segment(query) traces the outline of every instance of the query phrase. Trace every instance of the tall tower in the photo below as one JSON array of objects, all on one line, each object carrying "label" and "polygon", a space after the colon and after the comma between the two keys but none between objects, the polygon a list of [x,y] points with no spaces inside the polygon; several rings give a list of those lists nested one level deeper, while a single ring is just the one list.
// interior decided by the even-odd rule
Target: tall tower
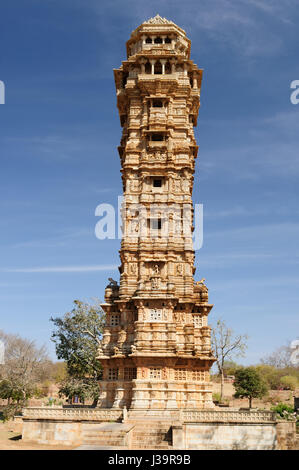
[{"label": "tall tower", "polygon": [[193,177],[198,148],[194,136],[199,107],[202,72],[190,58],[190,41],[183,30],[172,22],[158,15],[138,26],[127,43],[127,58],[119,69],[114,70],[119,114],[123,132],[119,149],[124,196],[122,209],[123,223],[123,235],[120,252],[120,284],[112,280],[105,290],[105,302],[102,306],[106,314],[106,324],[98,357],[103,366],[101,407],[112,407],[173,409],[178,408],[213,408],[211,389],[209,383],[209,370],[214,361],[210,343],[210,328],[207,324],[207,317],[212,307],[208,302],[208,291],[203,281],[194,283],[194,251],[192,241],[193,208],[192,203]]}]

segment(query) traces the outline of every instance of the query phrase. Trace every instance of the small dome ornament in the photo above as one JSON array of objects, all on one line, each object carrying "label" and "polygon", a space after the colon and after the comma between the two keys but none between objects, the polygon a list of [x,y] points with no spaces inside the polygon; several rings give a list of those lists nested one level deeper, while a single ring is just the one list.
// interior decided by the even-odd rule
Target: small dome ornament
[{"label": "small dome ornament", "polygon": [[151,18],[143,23],[150,24],[174,24],[173,22],[166,19],[167,18],[162,18],[158,13],[155,17]]}]

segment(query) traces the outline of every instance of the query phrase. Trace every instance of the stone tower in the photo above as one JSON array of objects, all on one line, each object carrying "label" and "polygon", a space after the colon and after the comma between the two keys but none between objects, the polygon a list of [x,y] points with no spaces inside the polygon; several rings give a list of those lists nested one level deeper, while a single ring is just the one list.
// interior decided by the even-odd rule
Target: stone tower
[{"label": "stone tower", "polygon": [[102,306],[106,314],[106,324],[98,357],[103,366],[101,407],[125,407],[133,409],[213,408],[212,394],[209,382],[209,370],[214,360],[210,343],[210,328],[207,324],[207,318],[212,306],[208,301],[208,291],[203,279],[194,284],[194,251],[192,241],[193,208],[192,203],[193,177],[198,148],[194,136],[199,107],[202,72],[190,58],[190,41],[183,30],[172,22],[157,16],[143,23],[133,33],[127,43],[127,58],[119,69],[114,70],[119,114],[123,132],[119,149],[124,196],[122,209],[123,231],[120,254],[120,284],[112,280],[105,290],[105,302]]}]

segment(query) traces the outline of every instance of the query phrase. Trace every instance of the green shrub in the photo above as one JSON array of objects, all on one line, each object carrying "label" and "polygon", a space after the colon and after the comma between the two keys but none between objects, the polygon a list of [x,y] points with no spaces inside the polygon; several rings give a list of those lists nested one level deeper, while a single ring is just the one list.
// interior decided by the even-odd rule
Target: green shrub
[{"label": "green shrub", "polygon": [[292,420],[296,419],[296,412],[294,412],[294,408],[286,404],[287,403],[280,402],[279,404],[274,407],[271,408],[271,411],[274,411],[277,415],[278,418],[288,420]]},{"label": "green shrub", "polygon": [[220,402],[221,398],[221,397],[220,393],[213,393],[212,397],[213,401],[218,402]]}]

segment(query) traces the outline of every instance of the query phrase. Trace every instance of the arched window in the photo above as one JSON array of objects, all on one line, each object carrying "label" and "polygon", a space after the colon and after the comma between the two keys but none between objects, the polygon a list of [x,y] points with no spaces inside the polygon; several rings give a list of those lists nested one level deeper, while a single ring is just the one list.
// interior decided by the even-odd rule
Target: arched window
[{"label": "arched window", "polygon": [[147,37],[145,41],[146,44],[151,44],[152,42],[152,38],[148,37]]},{"label": "arched window", "polygon": [[162,44],[162,38],[161,37],[157,37],[154,39],[154,43],[157,44]]},{"label": "arched window", "polygon": [[151,66],[150,62],[147,62],[145,65],[145,73],[147,74],[151,74]]},{"label": "arched window", "polygon": [[166,37],[165,40],[165,44],[170,44],[171,43],[171,39],[168,37]]},{"label": "arched window", "polygon": [[171,65],[169,61],[167,61],[165,65],[165,74],[171,74]]},{"label": "arched window", "polygon": [[162,74],[162,65],[160,61],[156,61],[154,68],[154,73],[157,74]]}]

